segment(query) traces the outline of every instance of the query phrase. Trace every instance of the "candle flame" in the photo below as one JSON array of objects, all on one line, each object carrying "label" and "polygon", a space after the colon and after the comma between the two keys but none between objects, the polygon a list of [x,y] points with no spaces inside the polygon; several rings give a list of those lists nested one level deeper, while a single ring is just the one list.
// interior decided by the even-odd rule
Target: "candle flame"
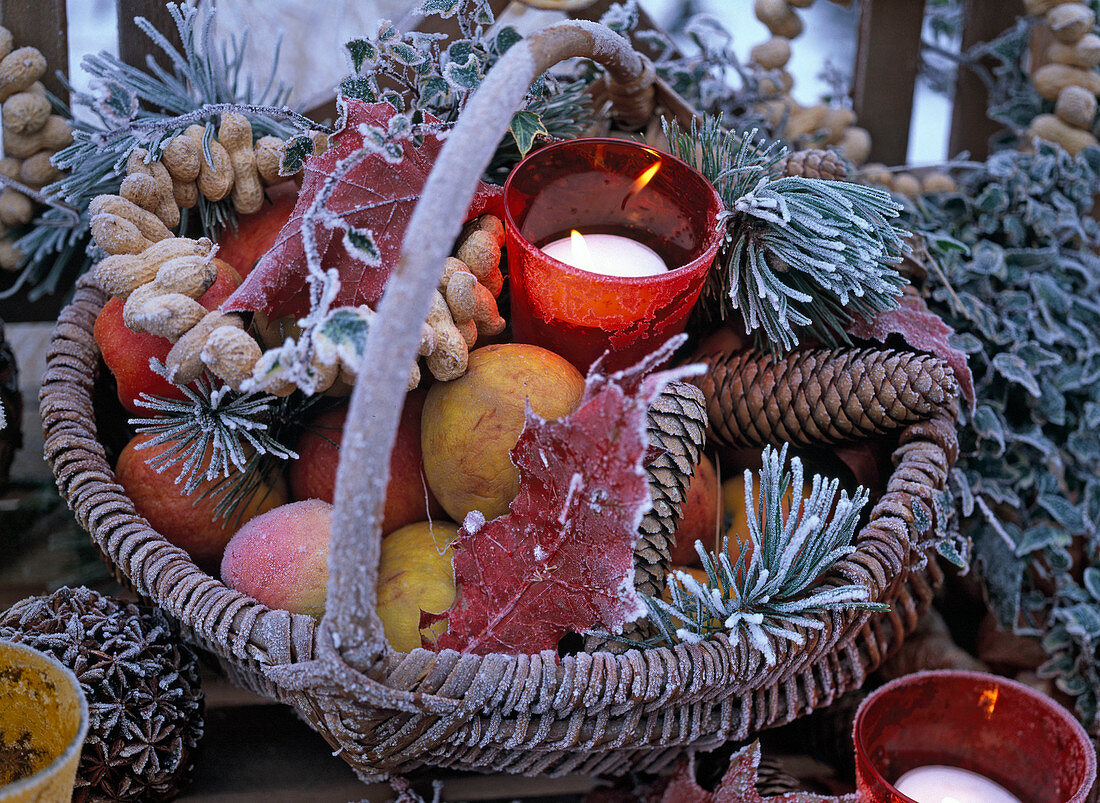
[{"label": "candle flame", "polygon": [[644,170],[635,180],[630,189],[630,194],[634,194],[644,188],[653,178],[660,169],[662,162],[659,160],[652,165]]},{"label": "candle flame", "polygon": [[625,209],[628,202],[641,190],[646,187],[661,168],[662,163],[659,158],[656,162],[641,172],[631,185],[622,202],[621,209]]},{"label": "candle flame", "polygon": [[995,686],[982,692],[980,696],[978,704],[983,710],[987,719],[991,718],[997,703],[999,696],[999,688]]},{"label": "candle flame", "polygon": [[590,250],[582,234],[575,229],[572,229],[570,235],[573,265],[583,270],[594,271],[594,265]]}]

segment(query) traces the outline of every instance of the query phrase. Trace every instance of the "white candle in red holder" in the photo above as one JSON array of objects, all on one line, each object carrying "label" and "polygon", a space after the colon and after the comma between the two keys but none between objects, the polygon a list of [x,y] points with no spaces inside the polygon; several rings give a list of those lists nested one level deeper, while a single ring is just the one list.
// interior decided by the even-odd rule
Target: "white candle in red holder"
[{"label": "white candle in red holder", "polygon": [[564,237],[547,244],[540,249],[551,257],[581,270],[602,275],[638,277],[659,275],[668,271],[668,266],[656,251],[648,246],[631,238],[619,235],[598,233],[583,235],[574,228],[569,237]]},{"label": "white candle in red holder", "polygon": [[980,774],[958,767],[942,765],[928,765],[913,769],[903,774],[894,784],[897,791],[919,803],[1022,803],[1019,799],[999,784]]}]

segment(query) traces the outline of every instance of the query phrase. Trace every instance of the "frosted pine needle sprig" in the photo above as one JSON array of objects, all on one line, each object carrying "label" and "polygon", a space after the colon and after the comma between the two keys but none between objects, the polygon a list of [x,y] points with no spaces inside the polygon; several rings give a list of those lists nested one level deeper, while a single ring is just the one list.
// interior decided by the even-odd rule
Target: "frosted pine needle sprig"
[{"label": "frosted pine needle sprig", "polygon": [[[180,386],[187,399],[182,401],[141,393],[138,403],[158,414],[154,417],[130,419],[138,432],[152,434],[150,438],[136,447],[140,450],[170,444],[170,448],[158,452],[145,462],[159,473],[178,466],[175,484],[182,484],[182,494],[190,495],[206,480],[226,479],[248,470],[255,457],[269,455],[280,460],[296,459],[298,455],[273,436],[269,426],[278,418],[276,409],[282,400],[266,394],[238,394],[225,386],[217,387],[205,376],[195,382],[196,389]],[[156,365],[157,370],[163,370],[163,365]]]},{"label": "frosted pine needle sprig", "polygon": [[[855,550],[851,543],[862,510],[868,500],[868,492],[861,486],[852,498],[842,489],[837,499],[838,482],[813,475],[809,496],[803,500],[804,478],[801,460],[795,457],[786,469],[787,447],[778,452],[769,446],[763,452],[759,497],[754,494],[752,471],[745,471],[746,508],[749,512],[749,540],[736,564],[731,563],[725,538],[717,555],[695,542],[709,580],[704,584],[688,573],[674,570],[669,576],[670,601],[646,597],[649,614],[664,644],[695,643],[717,633],[745,631],[751,644],[762,652],[769,666],[777,660],[771,637],[786,638],[801,646],[805,639],[794,627],[823,628],[823,622],[810,613],[847,608],[886,611],[887,606],[869,601],[869,590],[862,585],[818,586],[821,579],[836,562]],[[799,500],[786,515],[783,510],[783,498]]]},{"label": "frosted pine needle sprig", "polygon": [[800,333],[807,332],[826,345],[848,344],[847,326],[857,315],[869,319],[879,312],[895,308],[905,281],[893,266],[909,250],[903,238],[909,235],[889,222],[902,210],[885,190],[851,183],[779,176],[777,166],[786,151],[754,140],[756,131],[740,135],[723,130],[718,118],[708,117],[684,132],[675,121],[664,122],[671,153],[700,169],[720,194],[726,207],[722,217],[726,237],[702,297],[701,312],[711,323],[739,310],[748,332],[761,331],[772,346],[786,352],[798,345]]}]

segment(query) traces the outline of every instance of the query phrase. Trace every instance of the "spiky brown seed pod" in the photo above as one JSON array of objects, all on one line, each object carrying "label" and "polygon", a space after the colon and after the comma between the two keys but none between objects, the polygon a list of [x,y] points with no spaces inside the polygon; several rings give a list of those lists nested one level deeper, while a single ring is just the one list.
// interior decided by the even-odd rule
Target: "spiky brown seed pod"
[{"label": "spiky brown seed pod", "polygon": [[808,149],[791,153],[783,163],[783,175],[788,176],[798,176],[808,178],[843,181],[848,178],[848,170],[846,164],[838,155],[831,151],[818,149]]},{"label": "spiky brown seed pod", "polygon": [[927,417],[959,392],[952,369],[936,357],[913,352],[868,348],[801,350],[778,356],[753,350],[702,355],[699,359],[708,365],[708,372],[695,380],[706,397],[709,424],[708,435],[720,443],[735,447],[756,447],[787,442],[795,446],[824,446],[883,434]]},{"label": "spiky brown seed pod", "polygon": [[81,684],[89,704],[89,731],[83,747],[73,797],[74,801],[163,801],[176,797],[191,777],[196,749],[203,732],[203,700],[196,654],[174,637],[164,614],[81,588],[63,588],[50,595],[22,600],[0,615],[0,639],[22,643],[52,655],[73,670]]}]

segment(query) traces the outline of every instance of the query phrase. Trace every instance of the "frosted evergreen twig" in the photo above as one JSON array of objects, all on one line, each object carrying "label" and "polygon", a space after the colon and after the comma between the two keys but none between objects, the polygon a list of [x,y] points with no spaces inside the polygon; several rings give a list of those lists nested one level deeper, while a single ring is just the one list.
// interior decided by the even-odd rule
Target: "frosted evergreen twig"
[{"label": "frosted evergreen twig", "polygon": [[226,102],[213,104],[207,103],[192,111],[174,117],[158,118],[145,118],[131,123],[127,126],[113,129],[102,136],[100,141],[106,145],[120,139],[144,133],[166,135],[183,129],[192,124],[202,122],[213,116],[233,112],[293,122],[305,128],[312,128],[331,134],[331,129],[323,124],[317,123],[288,107],[240,103]]},{"label": "frosted evergreen twig", "polygon": [[[137,403],[159,414],[155,417],[130,419],[138,431],[153,436],[137,446],[139,450],[169,444],[169,448],[157,453],[145,462],[160,474],[175,465],[180,467],[173,483],[182,485],[182,492],[189,496],[204,482],[244,471],[249,460],[255,455],[271,455],[282,460],[297,459],[297,454],[274,438],[268,431],[274,410],[280,400],[273,396],[235,393],[226,386],[215,387],[209,377],[203,376],[196,381],[197,390],[187,386],[177,386],[187,398],[182,401],[141,393]],[[154,359],[151,366],[163,375],[167,372],[162,363]]]},{"label": "frosted evergreen twig", "polygon": [[74,224],[79,220],[80,214],[78,210],[56,198],[45,194],[10,177],[0,174],[0,186],[8,187],[31,198],[41,204],[49,206],[64,212]]},{"label": "frosted evergreen twig", "polygon": [[748,332],[761,331],[771,346],[786,351],[797,345],[802,330],[829,346],[848,342],[846,327],[857,315],[866,318],[895,307],[905,281],[893,266],[909,249],[903,239],[908,234],[889,223],[902,209],[885,190],[857,184],[779,175],[779,163],[786,152],[774,143],[754,142],[756,130],[742,136],[723,130],[720,119],[708,116],[684,132],[675,121],[664,123],[671,153],[698,168],[713,184],[727,207],[721,218],[726,238],[702,296],[701,314],[712,322],[739,311]]},{"label": "frosted evergreen twig", "polygon": [[[861,585],[821,586],[821,580],[835,563],[855,550],[851,543],[862,511],[870,495],[861,486],[851,498],[843,489],[837,499],[839,482],[813,475],[809,495],[803,499],[804,477],[801,459],[794,458],[786,469],[787,446],[778,451],[769,446],[763,452],[759,497],[754,492],[752,472],[745,471],[745,495],[750,539],[743,547],[735,565],[730,561],[728,539],[724,539],[718,554],[707,551],[698,540],[695,545],[707,575],[705,584],[686,572],[674,571],[668,577],[669,601],[652,597],[644,598],[659,635],[645,646],[667,646],[682,642],[695,643],[717,633],[744,631],[752,645],[761,651],[770,666],[777,660],[771,637],[780,637],[802,645],[804,639],[795,627],[823,629],[823,622],[812,613],[847,608],[876,611],[889,610],[886,605],[870,602],[868,589]],[[792,499],[790,514],[783,513],[784,498]]]}]

